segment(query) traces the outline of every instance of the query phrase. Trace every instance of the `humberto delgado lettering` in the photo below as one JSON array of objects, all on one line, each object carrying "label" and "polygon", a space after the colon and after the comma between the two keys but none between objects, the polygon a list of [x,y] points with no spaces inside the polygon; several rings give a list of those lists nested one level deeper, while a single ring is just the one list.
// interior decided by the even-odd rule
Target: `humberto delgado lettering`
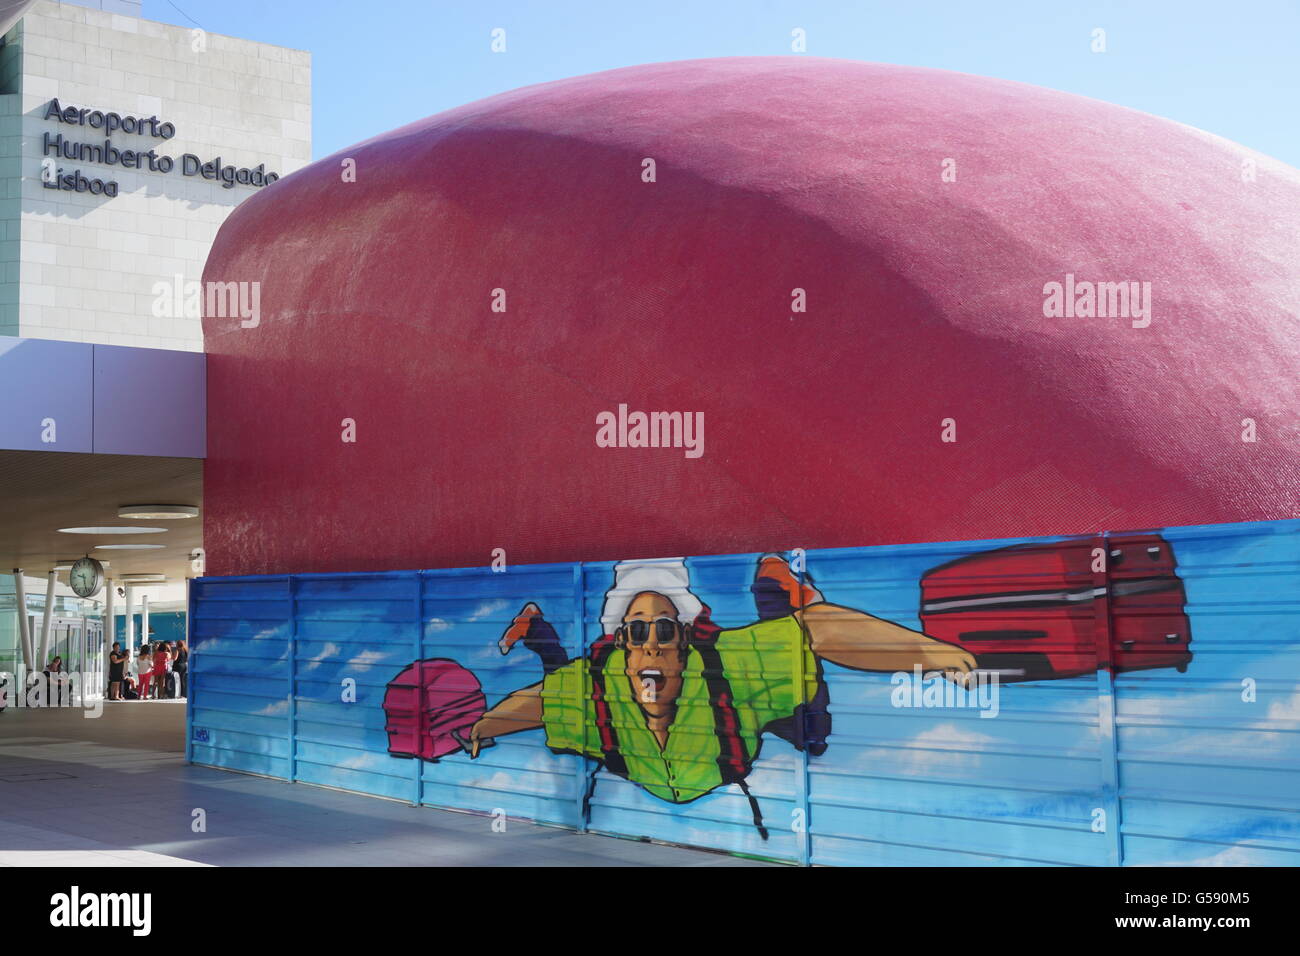
[{"label": "humberto delgado lettering", "polygon": [[[80,170],[66,171],[54,162],[60,159],[137,169],[166,174],[176,169],[176,159],[152,149],[121,148],[113,143],[111,136],[116,132],[169,140],[176,135],[176,126],[153,115],[147,118],[76,106],[63,107],[55,97],[46,107],[44,118],[64,124],[102,130],[106,137],[102,141],[82,142],[66,138],[63,133],[46,132],[43,137],[42,181],[45,188],[84,192],[112,197],[118,195],[118,182],[85,176]],[[278,180],[279,174],[266,171],[264,162],[252,168],[223,163],[221,157],[206,161],[196,154],[186,153],[180,157],[180,174],[221,182],[224,188],[231,189],[238,185],[262,187]]]}]

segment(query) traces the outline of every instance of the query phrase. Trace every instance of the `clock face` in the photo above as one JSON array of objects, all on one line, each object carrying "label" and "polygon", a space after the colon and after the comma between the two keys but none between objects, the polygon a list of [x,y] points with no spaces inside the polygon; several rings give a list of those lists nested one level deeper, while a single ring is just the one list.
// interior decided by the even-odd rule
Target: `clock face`
[{"label": "clock face", "polygon": [[85,598],[91,597],[98,592],[102,583],[102,567],[98,561],[92,558],[86,557],[77,560],[72,566],[69,572],[69,583],[74,592],[80,597]]}]

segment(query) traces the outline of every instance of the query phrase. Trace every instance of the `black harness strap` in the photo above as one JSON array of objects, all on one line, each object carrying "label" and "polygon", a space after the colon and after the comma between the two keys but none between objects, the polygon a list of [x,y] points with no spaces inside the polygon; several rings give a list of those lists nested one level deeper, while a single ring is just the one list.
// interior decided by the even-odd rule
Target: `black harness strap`
[{"label": "black harness strap", "polygon": [[750,804],[754,824],[763,840],[768,840],[768,835],[757,799],[751,794],[745,781],[753,762],[740,733],[740,721],[732,690],[724,672],[720,655],[714,642],[719,631],[716,626],[700,627],[698,623],[691,647],[701,654],[702,671],[705,678],[714,718],[715,732],[719,745],[718,763],[723,784],[737,783]]},{"label": "black harness strap", "polygon": [[605,636],[595,642],[592,648],[589,668],[592,680],[592,697],[595,713],[595,720],[601,752],[604,756],[604,764],[611,773],[626,778],[628,774],[626,762],[620,750],[617,732],[613,725],[608,699],[606,693],[605,666],[611,653],[615,649],[613,637]]},{"label": "black harness strap", "polygon": [[762,814],[757,800],[750,792],[744,778],[736,781],[749,802],[752,814],[754,824],[763,840],[766,841],[769,835],[768,831],[764,825]]}]

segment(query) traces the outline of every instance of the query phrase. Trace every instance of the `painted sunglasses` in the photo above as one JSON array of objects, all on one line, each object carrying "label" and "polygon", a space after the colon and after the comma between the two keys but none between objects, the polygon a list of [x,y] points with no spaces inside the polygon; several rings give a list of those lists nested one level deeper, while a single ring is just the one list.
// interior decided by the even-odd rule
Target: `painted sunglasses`
[{"label": "painted sunglasses", "polygon": [[685,628],[678,620],[671,618],[659,618],[652,621],[638,619],[622,624],[616,631],[616,636],[626,641],[629,645],[637,647],[643,646],[650,636],[652,627],[659,644],[668,644],[680,636],[684,636]]}]

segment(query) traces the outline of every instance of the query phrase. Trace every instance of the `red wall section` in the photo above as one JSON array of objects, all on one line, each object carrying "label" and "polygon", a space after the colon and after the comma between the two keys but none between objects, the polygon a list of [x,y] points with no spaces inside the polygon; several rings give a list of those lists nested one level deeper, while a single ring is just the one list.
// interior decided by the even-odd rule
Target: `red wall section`
[{"label": "red wall section", "polygon": [[[1300,516],[1299,171],[1202,132],[1104,103],[1003,81],[929,70],[825,60],[736,58],[637,67],[526,88],[425,119],[328,158],[253,195],[225,222],[208,262],[205,280],[261,282],[260,325],[209,316],[205,545],[213,574],[484,565],[499,546],[513,563],[1034,535]],[[597,448],[596,414],[629,408],[705,413],[705,454],[692,461],[679,449]],[[1043,286],[1069,273],[1081,280],[1151,282],[1154,318],[1141,330],[1126,318],[1044,318]],[[940,442],[942,418],[957,420],[957,443]],[[807,289],[807,313],[790,312],[794,287]],[[341,419],[356,419],[357,443],[341,442]],[[506,289],[508,312],[491,312],[491,290]],[[1241,442],[1243,418],[1256,420],[1259,442]],[[656,159],[657,183],[641,181],[642,158]],[[941,182],[943,159],[957,160],[957,182]],[[356,183],[341,178],[344,157],[356,160]],[[1256,180],[1242,182],[1242,159],[1257,162]]]}]

